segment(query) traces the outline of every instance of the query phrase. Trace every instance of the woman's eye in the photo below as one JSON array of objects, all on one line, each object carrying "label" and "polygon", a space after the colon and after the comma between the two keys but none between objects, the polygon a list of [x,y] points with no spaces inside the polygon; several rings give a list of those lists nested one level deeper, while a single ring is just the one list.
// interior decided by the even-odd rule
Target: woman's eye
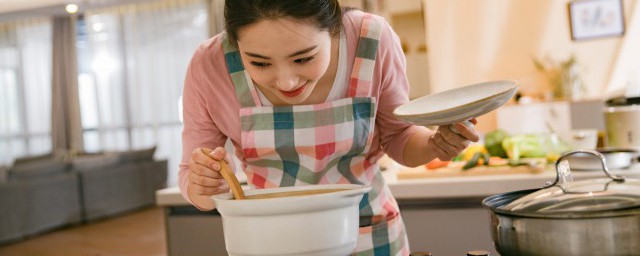
[{"label": "woman's eye", "polygon": [[295,62],[301,64],[307,63],[308,62],[314,59],[314,57],[305,57],[307,58],[296,59]]},{"label": "woman's eye", "polygon": [[267,67],[271,64],[268,63],[260,62],[250,62],[251,65],[262,68]]}]

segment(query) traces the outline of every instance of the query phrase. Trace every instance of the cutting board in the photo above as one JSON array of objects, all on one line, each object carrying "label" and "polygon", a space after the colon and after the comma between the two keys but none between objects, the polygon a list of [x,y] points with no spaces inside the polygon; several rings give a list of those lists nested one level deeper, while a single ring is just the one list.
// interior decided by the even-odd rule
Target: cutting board
[{"label": "cutting board", "polygon": [[414,179],[431,178],[454,177],[474,176],[495,175],[520,174],[531,174],[540,173],[545,170],[545,166],[535,167],[523,165],[521,166],[496,166],[492,167],[486,166],[479,166],[466,170],[446,168],[439,168],[434,170],[430,170],[423,166],[412,168],[400,169],[397,173],[397,179]]}]

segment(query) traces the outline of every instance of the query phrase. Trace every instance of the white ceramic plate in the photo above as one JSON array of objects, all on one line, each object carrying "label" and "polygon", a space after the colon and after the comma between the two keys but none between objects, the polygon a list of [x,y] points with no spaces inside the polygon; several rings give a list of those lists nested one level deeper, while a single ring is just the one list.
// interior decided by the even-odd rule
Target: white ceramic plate
[{"label": "white ceramic plate", "polygon": [[501,80],[479,83],[427,95],[411,101],[396,108],[393,113],[400,120],[418,125],[427,126],[437,126],[460,123],[485,114],[503,105],[514,95],[518,88],[518,82],[511,80]]}]

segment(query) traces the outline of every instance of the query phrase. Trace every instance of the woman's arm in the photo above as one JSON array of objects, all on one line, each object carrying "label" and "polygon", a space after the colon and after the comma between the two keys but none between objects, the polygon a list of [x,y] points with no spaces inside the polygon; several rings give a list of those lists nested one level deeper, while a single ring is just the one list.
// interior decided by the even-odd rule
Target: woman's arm
[{"label": "woman's arm", "polygon": [[[445,161],[452,159],[463,151],[471,141],[478,141],[479,137],[475,129],[467,127],[461,124],[456,124],[456,128],[460,133],[460,135],[450,130],[448,125],[438,127],[436,132],[426,129],[420,129],[411,136],[405,145],[403,151],[404,165],[412,167],[422,165],[427,163],[435,158]],[[471,120],[475,125],[477,121],[475,118]]]},{"label": "woman's arm", "polygon": [[[202,45],[194,54],[186,74],[183,91],[183,121],[184,125],[182,135],[182,159],[179,172],[179,186],[183,196],[186,200],[201,210],[209,210],[214,208],[213,202],[210,198],[210,194],[217,194],[213,187],[226,189],[221,176],[215,172],[217,165],[213,161],[199,153],[199,148],[206,148],[213,149],[224,146],[227,136],[220,131],[214,119],[215,115],[207,106],[215,103],[207,102],[219,97],[213,97],[210,90],[206,90],[212,81],[206,77],[213,72],[208,64],[209,58],[214,55]],[[225,152],[215,158],[220,160],[226,156]]]},{"label": "woman's arm", "polygon": [[376,122],[376,132],[379,136],[379,141],[381,149],[391,158],[401,164],[405,165],[404,149],[406,144],[415,133],[426,134],[432,132],[425,127],[414,126],[397,119],[393,114],[394,109],[403,104],[409,101],[409,85],[406,73],[406,62],[398,36],[387,22],[383,22],[376,61],[376,70],[373,75],[374,79],[374,84],[378,86]]},{"label": "woman's arm", "polygon": [[462,125],[456,126],[462,135],[453,132],[446,126],[440,127],[435,131],[424,127],[407,124],[397,119],[393,114],[393,110],[399,106],[408,102],[409,83],[406,74],[406,60],[398,37],[388,23],[384,22],[379,45],[377,64],[380,68],[378,73],[373,76],[378,77],[381,88],[378,103],[378,108],[376,120],[376,127],[380,135],[380,143],[386,153],[393,159],[401,164],[408,166],[416,166],[427,163],[437,157],[443,160],[448,160],[456,156],[469,144],[469,140],[474,141],[478,140],[477,132]]}]

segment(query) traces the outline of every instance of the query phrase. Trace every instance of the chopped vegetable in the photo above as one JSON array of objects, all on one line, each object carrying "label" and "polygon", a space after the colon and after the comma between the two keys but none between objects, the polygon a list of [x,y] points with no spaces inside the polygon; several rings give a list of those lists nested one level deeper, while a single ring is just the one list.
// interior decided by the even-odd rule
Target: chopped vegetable
[{"label": "chopped vegetable", "polygon": [[483,153],[487,153],[487,151],[483,144],[475,144],[468,146],[462,153],[462,160],[468,161],[478,152]]},{"label": "chopped vegetable", "polygon": [[472,158],[468,160],[466,164],[463,166],[463,170],[467,170],[474,167],[478,165],[478,162],[482,153],[480,152],[475,152],[477,153],[473,154]]},{"label": "chopped vegetable", "polygon": [[463,167],[462,169],[465,170],[481,165],[488,165],[490,158],[489,154],[481,152],[476,152],[472,157]]},{"label": "chopped vegetable", "polygon": [[483,157],[479,160],[483,160],[478,164],[481,165],[479,164],[489,165],[490,159],[490,155],[488,153],[484,153],[480,156]]},{"label": "chopped vegetable", "polygon": [[544,167],[548,162],[547,158],[543,157],[537,157],[535,158],[521,158],[518,160],[508,160],[508,164],[512,166],[529,165],[527,166],[536,167]]},{"label": "chopped vegetable", "polygon": [[506,138],[502,141],[502,145],[504,149],[505,149],[510,160],[517,161],[522,157],[546,157],[546,153],[544,149],[544,138],[540,136],[532,134],[527,134],[523,135],[517,135]]},{"label": "chopped vegetable", "polygon": [[509,137],[509,135],[506,131],[501,129],[497,129],[486,134],[484,138],[485,143],[485,147],[490,155],[503,158],[507,158],[507,154],[503,147],[502,142],[505,139]]},{"label": "chopped vegetable", "polygon": [[448,164],[447,168],[453,170],[461,170],[466,163],[466,161],[453,161]]},{"label": "chopped vegetable", "polygon": [[451,162],[449,161],[443,161],[437,158],[434,159],[425,165],[427,169],[433,170],[438,168],[445,167]]},{"label": "chopped vegetable", "polygon": [[489,160],[489,166],[504,166],[509,164],[509,160],[504,158],[499,157],[491,156]]}]

